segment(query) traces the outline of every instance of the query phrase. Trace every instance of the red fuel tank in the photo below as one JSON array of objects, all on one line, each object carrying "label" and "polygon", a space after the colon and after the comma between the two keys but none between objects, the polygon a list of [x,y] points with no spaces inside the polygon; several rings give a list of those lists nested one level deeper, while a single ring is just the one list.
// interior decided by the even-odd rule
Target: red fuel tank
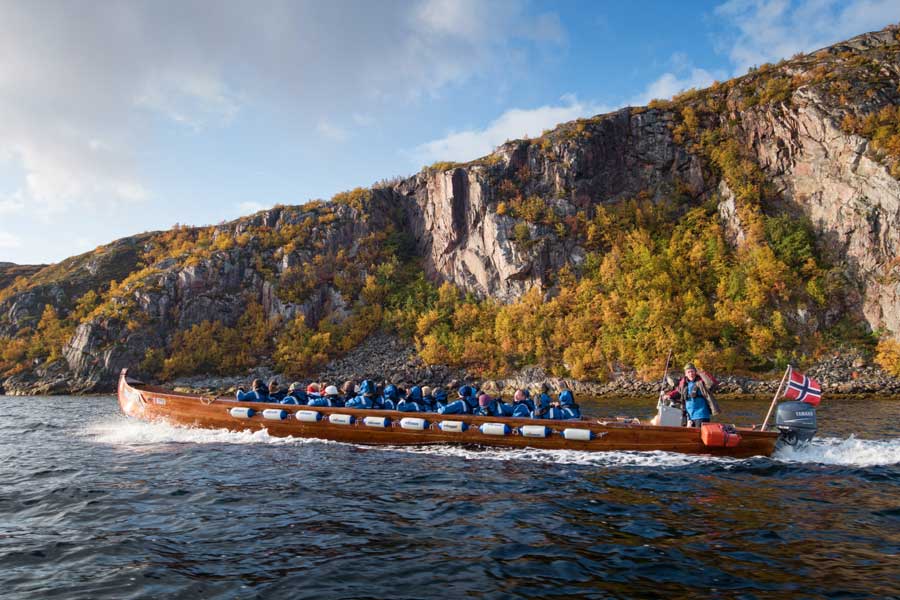
[{"label": "red fuel tank", "polygon": [[701,439],[704,444],[709,447],[732,447],[736,446],[740,443],[741,437],[739,433],[731,426],[727,426],[720,423],[703,423],[701,426]]}]

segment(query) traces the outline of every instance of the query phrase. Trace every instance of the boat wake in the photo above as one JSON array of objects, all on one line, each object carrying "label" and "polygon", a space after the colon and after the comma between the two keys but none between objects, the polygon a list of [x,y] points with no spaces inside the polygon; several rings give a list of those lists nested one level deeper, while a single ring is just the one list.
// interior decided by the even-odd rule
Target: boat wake
[{"label": "boat wake", "polygon": [[829,465],[852,466],[861,467],[886,466],[900,464],[900,439],[880,440],[859,439],[852,435],[848,438],[815,438],[811,444],[800,449],[786,448],[780,450],[774,455],[775,459],[790,463],[815,463]]},{"label": "boat wake", "polygon": [[110,445],[132,447],[136,447],[165,444],[269,444],[292,445],[310,443],[332,443],[321,440],[271,436],[266,430],[233,432],[225,429],[211,429],[188,427],[161,422],[146,422],[120,417],[89,424],[82,433],[97,442]]},{"label": "boat wake", "polygon": [[[435,455],[472,460],[527,460],[532,462],[602,467],[680,467],[704,463],[739,464],[748,459],[683,454],[659,451],[645,452],[588,452],[569,450],[549,450],[435,445],[431,446],[364,446],[373,450],[425,455]],[[83,431],[84,435],[99,443],[129,447],[142,447],[165,444],[270,444],[285,445],[318,444],[355,445],[316,439],[271,436],[266,430],[236,432],[232,431],[183,427],[159,422],[151,423],[120,417],[89,424]],[[800,449],[787,448],[777,451],[772,459],[783,463],[816,464],[856,467],[886,466],[900,464],[900,439],[882,440],[858,439],[852,435],[848,438],[817,438],[809,445]]]}]

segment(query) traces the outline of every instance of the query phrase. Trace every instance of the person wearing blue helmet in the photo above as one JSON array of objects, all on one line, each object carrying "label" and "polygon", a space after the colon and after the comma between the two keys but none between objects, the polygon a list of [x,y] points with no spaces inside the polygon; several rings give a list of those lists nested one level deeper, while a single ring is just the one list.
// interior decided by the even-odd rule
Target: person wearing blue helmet
[{"label": "person wearing blue helmet", "polygon": [[431,412],[440,412],[440,410],[448,404],[448,399],[447,392],[442,387],[438,387],[433,390],[432,396],[434,401]]},{"label": "person wearing blue helmet", "polygon": [[386,410],[395,410],[401,399],[398,387],[392,384],[389,384],[385,386],[382,396],[380,408]]},{"label": "person wearing blue helmet", "polygon": [[469,414],[474,410],[471,406],[469,400],[470,386],[463,386],[458,389],[458,398],[455,400],[443,406],[439,406],[438,413],[443,414]]},{"label": "person wearing blue helmet", "polygon": [[563,415],[563,419],[581,419],[581,413],[579,405],[574,402],[573,393],[568,389],[563,389],[559,395],[559,402]]}]

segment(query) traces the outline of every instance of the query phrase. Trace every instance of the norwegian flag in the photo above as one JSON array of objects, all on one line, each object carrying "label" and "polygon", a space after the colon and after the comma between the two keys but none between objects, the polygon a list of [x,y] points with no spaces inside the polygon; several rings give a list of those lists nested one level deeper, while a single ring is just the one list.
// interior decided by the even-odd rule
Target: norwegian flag
[{"label": "norwegian flag", "polygon": [[808,377],[801,373],[791,370],[789,381],[784,393],[784,397],[805,402],[817,407],[821,400],[821,386],[817,381]]}]

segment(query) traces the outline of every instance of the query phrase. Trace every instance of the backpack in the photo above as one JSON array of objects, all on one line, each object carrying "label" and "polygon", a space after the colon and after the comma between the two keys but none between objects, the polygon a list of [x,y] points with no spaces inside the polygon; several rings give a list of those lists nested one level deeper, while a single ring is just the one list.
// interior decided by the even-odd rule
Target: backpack
[{"label": "backpack", "polygon": [[719,381],[710,373],[704,370],[698,370],[697,372],[699,377],[702,379],[708,391],[712,393],[716,391],[719,385]]}]

